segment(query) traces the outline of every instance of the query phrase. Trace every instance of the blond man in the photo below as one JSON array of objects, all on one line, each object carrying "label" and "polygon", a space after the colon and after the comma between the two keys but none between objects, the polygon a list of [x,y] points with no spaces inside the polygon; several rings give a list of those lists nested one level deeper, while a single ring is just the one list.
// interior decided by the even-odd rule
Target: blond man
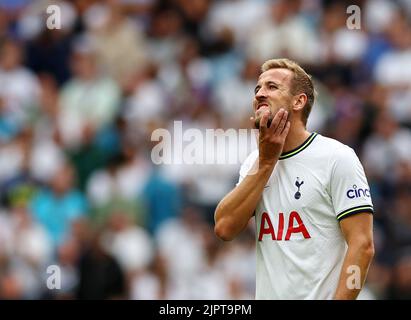
[{"label": "blond man", "polygon": [[215,211],[215,232],[222,240],[232,240],[245,228],[251,218],[255,217],[257,250],[256,283],[256,299],[356,299],[364,283],[374,252],[372,228],[374,210],[367,180],[362,166],[354,151],[349,147],[335,140],[307,130],[306,124],[314,102],[314,87],[311,77],[296,63],[287,59],[272,59],[264,63],[255,90],[253,105],[255,127],[259,129],[258,150],[251,153],[241,167],[239,181],[235,188],[222,199]]}]

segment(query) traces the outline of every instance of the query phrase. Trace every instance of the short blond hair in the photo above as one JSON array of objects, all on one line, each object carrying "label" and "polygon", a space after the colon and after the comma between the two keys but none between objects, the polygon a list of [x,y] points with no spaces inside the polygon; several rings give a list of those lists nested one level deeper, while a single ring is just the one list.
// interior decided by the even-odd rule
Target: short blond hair
[{"label": "short blond hair", "polygon": [[293,61],[285,58],[279,59],[272,59],[268,60],[262,64],[261,68],[261,72],[265,72],[271,69],[287,69],[293,72],[293,77],[290,81],[291,86],[290,91],[291,94],[296,95],[302,93],[306,94],[307,98],[307,101],[302,114],[302,119],[305,125],[306,124],[313,105],[314,104],[315,92],[313,83],[312,78],[300,65]]}]

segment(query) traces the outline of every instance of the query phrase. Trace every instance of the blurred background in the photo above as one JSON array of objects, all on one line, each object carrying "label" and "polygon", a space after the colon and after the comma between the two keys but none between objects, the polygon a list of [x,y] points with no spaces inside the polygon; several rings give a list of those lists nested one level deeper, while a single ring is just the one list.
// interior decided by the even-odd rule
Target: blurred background
[{"label": "blurred background", "polygon": [[[174,120],[182,120],[184,128],[249,128],[253,91],[261,63],[268,58],[283,57],[294,59],[314,76],[318,97],[308,123],[309,129],[334,138],[354,148],[362,161],[369,180],[375,208],[375,255],[361,299],[411,299],[411,0],[324,1],[320,0],[101,0],[54,1],[0,0],[0,299],[253,299],[255,287],[255,237],[253,224],[235,241],[223,243],[213,233],[213,215],[216,204],[237,183],[240,164],[232,165],[153,165],[150,156],[153,145],[149,137],[155,128],[172,128]],[[361,9],[361,30],[349,30],[346,26],[347,6],[356,3]],[[46,29],[47,5],[57,4],[61,12],[61,30]],[[46,286],[50,264],[61,268],[61,289],[50,291]]]}]

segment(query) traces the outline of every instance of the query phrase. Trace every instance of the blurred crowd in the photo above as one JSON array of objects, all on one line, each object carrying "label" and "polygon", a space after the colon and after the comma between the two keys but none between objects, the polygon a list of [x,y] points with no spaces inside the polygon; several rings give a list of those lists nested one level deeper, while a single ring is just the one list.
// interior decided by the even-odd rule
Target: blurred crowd
[{"label": "blurred crowd", "polygon": [[[334,138],[354,148],[365,167],[375,207],[375,236],[376,254],[361,299],[399,299],[411,297],[411,0],[365,0],[361,1],[295,0],[83,0],[65,1],[31,0],[0,0],[0,299],[253,299],[255,287],[255,230],[252,222],[238,239],[224,244],[213,233],[213,215],[216,204],[237,183],[240,164],[154,165],[150,154],[156,142],[151,141],[151,133],[157,128],[173,128],[173,121],[181,120],[184,128],[250,128],[251,102],[261,63],[270,58],[285,57],[296,60],[314,77],[318,96],[308,123],[308,129]],[[361,10],[360,29],[347,29],[347,6],[355,3]],[[50,5],[57,5],[61,14],[61,29],[47,29],[49,15],[45,9]],[[50,265],[59,266],[61,273],[61,288],[53,290],[47,287]]]}]

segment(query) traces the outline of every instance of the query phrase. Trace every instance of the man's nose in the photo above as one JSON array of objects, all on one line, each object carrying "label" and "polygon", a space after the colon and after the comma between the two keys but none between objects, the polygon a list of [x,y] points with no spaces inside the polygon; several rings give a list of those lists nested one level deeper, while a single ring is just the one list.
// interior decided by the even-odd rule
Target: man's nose
[{"label": "man's nose", "polygon": [[256,94],[255,93],[255,97],[257,100],[261,100],[266,98],[267,97],[267,93],[265,89],[264,88],[260,88]]}]

